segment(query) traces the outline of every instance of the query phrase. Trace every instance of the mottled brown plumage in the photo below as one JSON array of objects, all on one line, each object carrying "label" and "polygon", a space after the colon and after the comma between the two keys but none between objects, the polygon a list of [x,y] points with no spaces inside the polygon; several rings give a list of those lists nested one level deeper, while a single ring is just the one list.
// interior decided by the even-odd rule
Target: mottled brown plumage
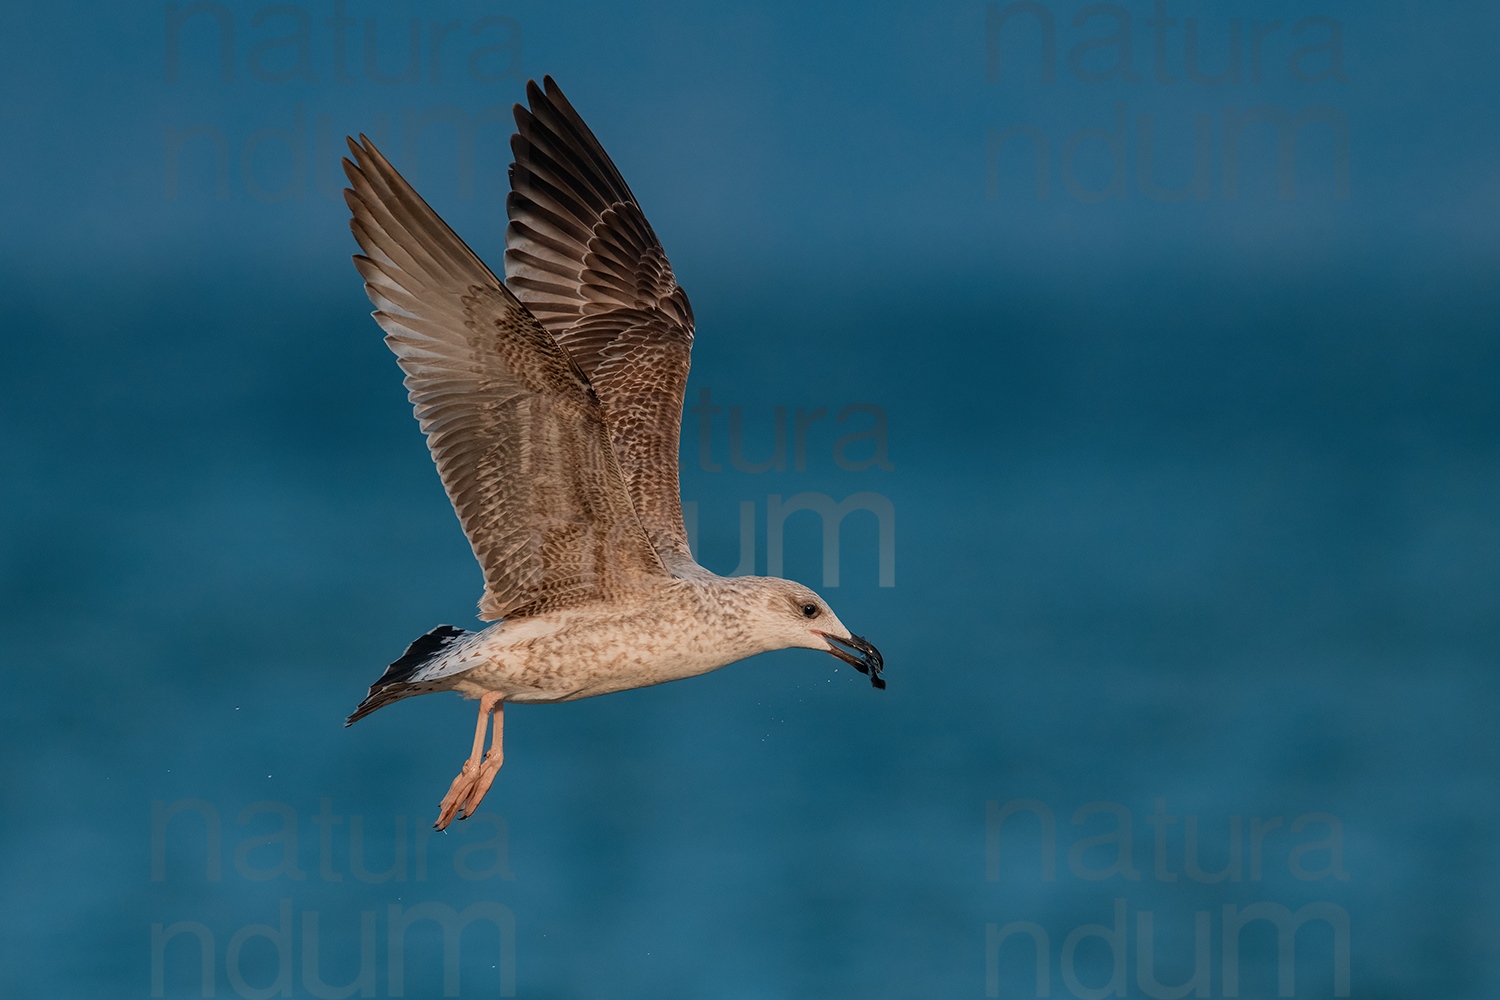
[{"label": "mottled brown plumage", "polygon": [[[437,826],[474,811],[499,770],[504,702],[554,703],[695,676],[763,651],[794,647],[822,649],[853,665],[883,688],[881,655],[868,642],[848,632],[819,595],[792,581],[759,577],[721,578],[697,565],[687,546],[678,491],[678,438],[693,332],[691,309],[652,230],[617,169],[550,77],[544,89],[528,83],[530,110],[518,106],[504,283],[429,208],[368,139],[349,143],[353,161],[345,160],[352,231],[363,252],[355,260],[387,341],[404,372],[410,399],[445,487],[485,576],[480,618],[497,622],[477,634],[443,625],[417,640],[379,679],[348,722],[406,696],[450,689],[481,701],[473,752],[442,802]],[[491,715],[495,733],[488,753],[481,753]]]},{"label": "mottled brown plumage", "polygon": [[573,359],[416,193],[364,136],[349,145],[356,161],[345,161],[352,230],[364,253],[355,259],[387,341],[406,374],[405,384],[437,467],[483,572],[486,586],[480,605],[482,619],[532,615],[618,597],[641,577],[668,575],[641,526],[619,470],[598,397]]},{"label": "mottled brown plumage", "polygon": [[528,83],[529,110],[517,104],[506,239],[505,266],[507,285],[577,361],[600,397],[631,498],[657,551],[675,573],[698,569],[687,546],[678,487],[678,442],[694,327],[691,307],[656,236],[631,191],[596,138],[549,76],[542,87]]}]

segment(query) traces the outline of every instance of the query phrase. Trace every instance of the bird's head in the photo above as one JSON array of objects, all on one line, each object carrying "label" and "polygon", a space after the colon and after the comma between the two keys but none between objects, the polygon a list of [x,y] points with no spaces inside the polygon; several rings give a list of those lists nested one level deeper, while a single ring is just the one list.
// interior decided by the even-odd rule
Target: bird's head
[{"label": "bird's head", "polygon": [[765,648],[808,648],[830,653],[868,675],[874,688],[884,689],[887,683],[881,676],[883,661],[881,654],[871,643],[846,628],[824,599],[810,589],[793,581],[770,577],[742,578],[737,579],[747,590],[751,606],[749,610],[762,636],[774,643]]}]

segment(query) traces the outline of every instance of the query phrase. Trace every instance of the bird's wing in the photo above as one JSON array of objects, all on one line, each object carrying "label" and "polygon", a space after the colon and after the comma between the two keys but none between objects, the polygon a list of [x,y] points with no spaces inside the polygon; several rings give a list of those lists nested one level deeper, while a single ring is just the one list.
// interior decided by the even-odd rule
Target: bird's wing
[{"label": "bird's wing", "polygon": [[363,136],[360,144],[348,141],[355,162],[344,159],[352,231],[364,253],[354,258],[387,341],[406,374],[405,384],[443,483],[485,576],[480,618],[528,615],[609,598],[653,575],[668,576],[635,512],[607,434],[602,407],[583,372],[558,343]]},{"label": "bird's wing", "polygon": [[667,566],[679,575],[700,572],[687,546],[678,483],[678,453],[681,419],[693,334],[693,313],[658,240],[636,200],[602,146],[549,76],[542,87],[528,82],[529,109],[517,104],[505,255],[506,284],[579,363],[601,399],[611,439],[632,500],[651,541]]}]

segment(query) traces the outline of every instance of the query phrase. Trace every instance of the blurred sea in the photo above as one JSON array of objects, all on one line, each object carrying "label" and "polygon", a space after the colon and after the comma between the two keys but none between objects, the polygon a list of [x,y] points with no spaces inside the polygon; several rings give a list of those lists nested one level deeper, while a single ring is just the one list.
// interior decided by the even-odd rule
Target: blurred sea
[{"label": "blurred sea", "polygon": [[[0,399],[0,625],[8,695],[0,703],[0,994],[14,996],[381,996],[695,997],[1152,996],[1184,982],[1211,996],[1271,996],[1288,974],[1296,996],[1485,997],[1496,994],[1500,440],[1496,431],[1500,131],[1494,123],[1493,10],[1328,2],[1270,16],[1250,4],[1169,2],[1163,65],[1148,3],[1075,25],[1082,4],[1049,3],[1059,48],[1050,84],[1036,11],[1005,21],[987,65],[986,5],[536,5],[344,3],[25,7],[4,12],[1,261],[9,381]],[[447,221],[499,270],[508,121],[477,126],[470,156],[453,124],[522,99],[525,77],[554,74],[633,184],[691,297],[699,326],[689,402],[711,390],[710,472],[698,453],[703,415],[684,422],[683,495],[698,504],[700,558],[721,573],[742,560],[740,505],[752,503],[756,572],[766,572],[768,497],[878,493],[894,510],[895,586],[880,587],[877,518],[857,510],[842,525],[838,587],[823,585],[819,521],[805,512],[786,521],[784,573],[815,586],[886,655],[888,691],[810,652],[767,655],[685,683],[507,713],[507,766],[478,816],[442,835],[424,832],[468,744],[473,707],[450,696],[412,699],[345,731],[341,721],[384,665],[433,624],[468,624],[481,584],[353,270],[331,139],[378,128]],[[1335,109],[1348,130],[1348,197],[1340,197],[1337,128],[1316,120],[1298,135],[1294,197],[1281,198],[1274,126],[1246,126],[1237,197],[1225,197],[1226,108]],[[1154,115],[1162,185],[1188,184],[1199,117],[1209,117],[1210,195],[1164,203],[1139,185],[1140,114]],[[800,468],[739,471],[775,455],[775,422],[819,409]],[[1047,138],[1049,196],[1037,198],[1027,146],[993,136],[1021,124]],[[1240,79],[1195,83],[1184,64],[1189,19],[1204,63]],[[870,465],[871,408],[834,420],[855,403],[879,408],[891,469]],[[430,916],[479,904],[453,941]],[[417,79],[398,76],[411,23],[419,34]],[[1124,105],[1129,157],[1095,134],[1112,130]],[[1118,69],[1120,30],[1132,33],[1135,81]],[[1263,70],[1252,79],[1249,38],[1260,27]]]}]

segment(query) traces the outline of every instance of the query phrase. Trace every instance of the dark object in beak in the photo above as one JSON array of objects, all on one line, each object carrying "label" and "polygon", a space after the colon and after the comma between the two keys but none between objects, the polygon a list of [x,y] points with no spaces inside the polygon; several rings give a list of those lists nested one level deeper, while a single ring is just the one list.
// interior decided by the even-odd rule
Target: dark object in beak
[{"label": "dark object in beak", "polygon": [[869,675],[873,688],[886,689],[886,681],[880,677],[883,669],[883,659],[879,651],[865,639],[856,635],[843,638],[817,631],[815,632],[829,643],[829,652],[853,666],[862,673]]}]

